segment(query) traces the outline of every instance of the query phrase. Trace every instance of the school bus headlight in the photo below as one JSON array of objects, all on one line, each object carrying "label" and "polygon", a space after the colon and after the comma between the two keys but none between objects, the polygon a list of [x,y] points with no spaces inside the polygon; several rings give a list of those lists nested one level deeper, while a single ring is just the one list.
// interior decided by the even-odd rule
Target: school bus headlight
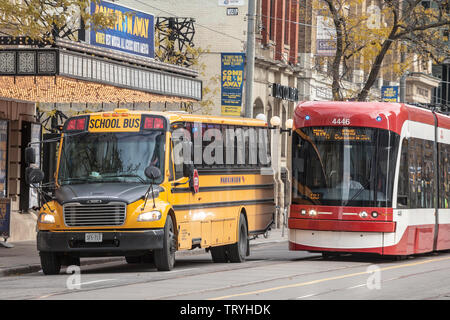
[{"label": "school bus headlight", "polygon": [[138,216],[137,221],[142,222],[155,221],[160,220],[162,215],[160,211],[154,210],[155,211],[151,211],[143,213]]},{"label": "school bus headlight", "polygon": [[51,224],[55,223],[55,217],[53,215],[49,214],[42,213],[39,218],[40,223]]}]

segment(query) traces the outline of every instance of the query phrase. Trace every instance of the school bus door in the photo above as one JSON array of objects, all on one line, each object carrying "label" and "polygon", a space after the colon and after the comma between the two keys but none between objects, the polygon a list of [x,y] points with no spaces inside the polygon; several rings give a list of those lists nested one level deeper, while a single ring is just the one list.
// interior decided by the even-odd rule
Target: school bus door
[{"label": "school bus door", "polygon": [[174,209],[177,223],[178,243],[178,250],[192,249],[193,238],[194,239],[199,236],[200,231],[193,225],[192,221],[193,219],[190,207],[193,200],[193,194],[190,185],[190,178],[185,175],[182,159],[179,159],[180,154],[177,154],[181,147],[182,141],[178,139],[171,139],[169,161],[169,169],[172,169],[169,178],[171,191],[169,194],[169,201]]}]

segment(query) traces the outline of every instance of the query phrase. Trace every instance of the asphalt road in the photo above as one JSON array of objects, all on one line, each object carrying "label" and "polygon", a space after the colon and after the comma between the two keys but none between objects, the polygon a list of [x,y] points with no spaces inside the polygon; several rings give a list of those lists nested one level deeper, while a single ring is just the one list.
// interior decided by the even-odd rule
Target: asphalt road
[{"label": "asphalt road", "polygon": [[39,272],[25,275],[4,277],[0,278],[0,299],[63,300],[113,300],[117,299],[146,300],[252,300],[260,302],[266,300],[418,300],[426,299],[437,300],[450,300],[450,252],[414,256],[402,261],[398,261],[372,256],[359,256],[349,255],[324,259],[321,255],[305,252],[290,252],[285,243],[265,244],[252,248],[252,254],[244,264],[216,264],[212,262],[209,254],[184,255],[177,257],[176,268],[169,272],[159,272],[150,264],[130,265],[122,261],[82,267],[79,274],[76,268],[74,274],[67,274],[64,268],[58,276],[46,276]]}]

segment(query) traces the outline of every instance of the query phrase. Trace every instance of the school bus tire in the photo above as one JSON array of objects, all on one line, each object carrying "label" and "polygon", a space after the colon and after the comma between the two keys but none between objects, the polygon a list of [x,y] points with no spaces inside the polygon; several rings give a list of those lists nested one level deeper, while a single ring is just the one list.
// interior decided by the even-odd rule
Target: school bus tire
[{"label": "school bus tire", "polygon": [[240,263],[245,261],[248,251],[248,247],[249,243],[248,238],[248,230],[246,220],[244,213],[241,213],[239,221],[238,238],[237,242],[228,246],[227,254],[230,262],[235,263]]},{"label": "school bus tire", "polygon": [[213,262],[216,263],[224,263],[228,262],[228,259],[226,249],[227,246],[219,246],[215,247],[211,247],[210,250]]},{"label": "school bus tire", "polygon": [[161,249],[154,250],[154,261],[156,268],[160,271],[168,271],[172,270],[175,264],[176,239],[176,233],[175,228],[172,217],[168,213],[164,229],[164,233],[163,248]]},{"label": "school bus tire", "polygon": [[55,275],[60,273],[61,265],[62,265],[61,258],[57,253],[51,252],[42,252],[42,250],[39,254],[40,256],[41,266],[44,274],[47,275]]}]

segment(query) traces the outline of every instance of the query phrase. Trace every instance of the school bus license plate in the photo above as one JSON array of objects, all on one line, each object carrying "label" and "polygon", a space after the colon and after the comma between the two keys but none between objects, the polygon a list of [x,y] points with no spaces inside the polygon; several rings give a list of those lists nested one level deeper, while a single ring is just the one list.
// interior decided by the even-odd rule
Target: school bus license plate
[{"label": "school bus license plate", "polygon": [[102,233],[86,233],[85,236],[85,242],[102,242]]}]

